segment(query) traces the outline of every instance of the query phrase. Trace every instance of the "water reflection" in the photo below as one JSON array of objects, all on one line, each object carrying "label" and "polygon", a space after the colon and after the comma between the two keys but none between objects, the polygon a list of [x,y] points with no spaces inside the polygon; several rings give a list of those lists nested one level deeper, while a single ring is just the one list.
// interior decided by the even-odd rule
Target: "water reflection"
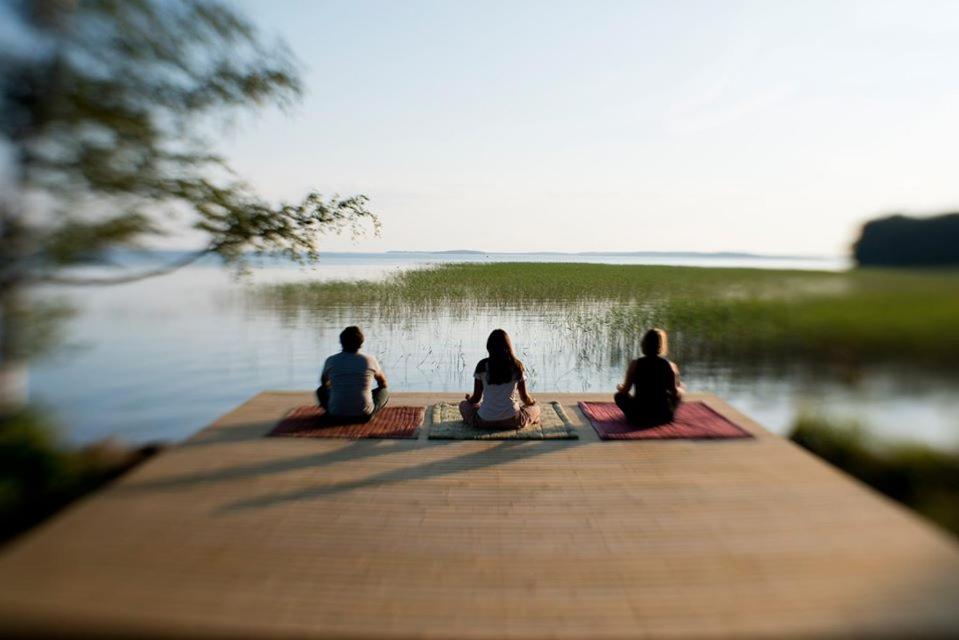
[{"label": "water reflection", "polygon": [[[392,303],[321,306],[252,292],[246,301],[247,313],[269,310],[290,330],[323,332],[329,344],[342,325],[358,323],[368,335],[367,348],[376,354],[399,387],[410,390],[467,391],[471,381],[471,364],[485,356],[485,338],[493,327],[504,327],[512,334],[520,358],[526,363],[532,388],[543,391],[572,392],[613,392],[629,361],[640,353],[638,336],[626,336],[603,320],[619,303],[578,303],[534,302],[523,305],[487,305],[467,300],[420,301],[404,304]],[[872,427],[879,434],[896,439],[915,439],[945,447],[955,447],[959,441],[958,403],[954,393],[959,380],[947,372],[875,365],[846,368],[793,360],[774,359],[729,361],[716,357],[683,358],[681,347],[678,360],[690,390],[716,393],[779,434],[788,431],[798,415],[811,413],[844,419],[853,418]]]},{"label": "water reflection", "polygon": [[[382,304],[314,306],[285,303],[260,295],[251,283],[236,282],[218,268],[200,266],[169,277],[113,288],[66,292],[80,311],[69,327],[67,339],[72,346],[37,364],[32,373],[33,396],[56,410],[75,441],[87,441],[113,434],[135,441],[184,438],[254,394],[267,389],[311,389],[323,359],[337,349],[337,334],[346,324],[360,324],[368,336],[365,348],[379,358],[397,391],[468,391],[474,362],[485,356],[484,342],[491,328],[504,327],[514,338],[519,355],[527,366],[533,391],[613,392],[629,360],[639,352],[637,338],[602,329],[601,318],[615,308],[613,303],[496,305],[431,303],[404,306]],[[777,433],[787,431],[801,412],[813,409],[830,416],[855,417],[879,433],[953,447],[959,443],[959,400],[954,392],[958,381],[942,372],[876,368],[850,373],[781,362],[732,362],[689,355],[674,351],[690,390],[714,392]],[[253,283],[343,277],[344,273],[384,275],[412,265],[342,265],[328,272],[291,269],[260,270]]]}]

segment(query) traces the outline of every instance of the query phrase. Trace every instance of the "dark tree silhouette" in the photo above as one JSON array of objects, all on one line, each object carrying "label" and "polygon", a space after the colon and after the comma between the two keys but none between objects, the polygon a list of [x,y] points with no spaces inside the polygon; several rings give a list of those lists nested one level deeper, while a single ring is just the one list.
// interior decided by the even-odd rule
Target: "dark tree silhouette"
[{"label": "dark tree silhouette", "polygon": [[959,213],[951,213],[933,217],[919,218],[895,215],[869,221],[864,225],[859,238],[853,246],[855,260],[862,266],[928,266],[959,265]]}]

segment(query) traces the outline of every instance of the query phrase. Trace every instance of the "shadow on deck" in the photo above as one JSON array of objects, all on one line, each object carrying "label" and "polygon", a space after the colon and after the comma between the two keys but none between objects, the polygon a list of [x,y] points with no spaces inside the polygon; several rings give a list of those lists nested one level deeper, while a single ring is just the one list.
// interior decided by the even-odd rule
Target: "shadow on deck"
[{"label": "shadow on deck", "polygon": [[[590,394],[537,394],[542,401],[558,400],[575,423],[579,441],[430,441],[425,427],[416,440],[342,440],[263,437],[290,407],[310,402],[310,393],[262,393],[179,446],[174,447],[10,546],[0,557],[0,633],[79,636],[493,638],[947,635],[959,633],[959,552],[955,540],[710,396],[699,397],[757,437],[747,440],[601,442],[575,408],[576,400],[601,398]],[[395,394],[391,403],[420,405],[460,399],[457,394]]]}]

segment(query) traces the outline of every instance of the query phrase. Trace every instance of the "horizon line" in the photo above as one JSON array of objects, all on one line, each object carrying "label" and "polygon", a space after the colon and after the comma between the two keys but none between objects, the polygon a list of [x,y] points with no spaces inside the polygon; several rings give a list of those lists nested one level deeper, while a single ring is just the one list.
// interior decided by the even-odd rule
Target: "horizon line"
[{"label": "horizon line", "polygon": [[555,255],[578,256],[688,256],[711,257],[742,257],[766,259],[808,259],[819,260],[834,259],[847,257],[841,254],[832,255],[820,254],[768,254],[739,251],[649,250],[636,251],[613,250],[605,251],[560,251],[544,250],[522,251],[490,251],[466,249],[454,249],[450,250],[388,250],[379,252],[369,251],[328,251],[324,253],[336,253],[341,254],[360,253],[373,254],[377,253],[388,254],[455,254],[478,255]]},{"label": "horizon line", "polygon": [[[624,251],[620,250],[600,251],[566,251],[538,250],[490,251],[460,248],[462,249],[431,250],[415,249],[411,250],[397,249],[374,251],[366,251],[320,250],[320,255],[358,255],[427,254],[462,255],[518,255],[599,256],[626,257],[630,256],[671,257],[694,257],[737,258],[808,260],[831,260],[849,258],[851,256],[840,254],[768,254],[739,251],[702,251],[676,250]],[[179,248],[145,248],[128,248],[119,250],[134,253],[183,253],[196,251],[195,249]]]}]

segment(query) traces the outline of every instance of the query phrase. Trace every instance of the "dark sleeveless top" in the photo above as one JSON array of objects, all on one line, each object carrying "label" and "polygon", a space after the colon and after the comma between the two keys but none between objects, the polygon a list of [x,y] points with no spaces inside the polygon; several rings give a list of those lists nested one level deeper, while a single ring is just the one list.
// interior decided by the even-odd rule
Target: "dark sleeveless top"
[{"label": "dark sleeveless top", "polygon": [[675,373],[669,360],[658,356],[645,356],[636,360],[634,383],[635,402],[644,414],[659,416],[671,416],[677,404]]}]

